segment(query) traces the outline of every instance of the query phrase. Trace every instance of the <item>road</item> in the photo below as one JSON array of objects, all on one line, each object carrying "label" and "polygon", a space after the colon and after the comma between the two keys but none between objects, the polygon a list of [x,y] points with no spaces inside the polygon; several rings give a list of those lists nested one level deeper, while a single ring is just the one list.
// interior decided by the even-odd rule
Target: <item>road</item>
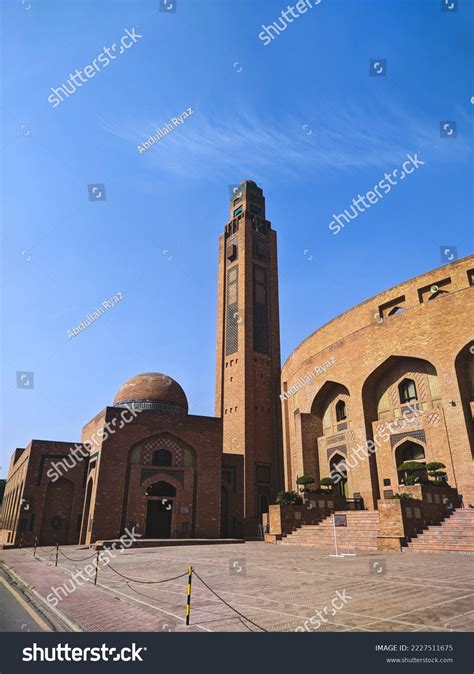
[{"label": "road", "polygon": [[34,598],[28,588],[13,578],[6,569],[0,567],[0,632],[21,632],[56,631],[62,628],[54,617],[48,615],[48,611]]}]

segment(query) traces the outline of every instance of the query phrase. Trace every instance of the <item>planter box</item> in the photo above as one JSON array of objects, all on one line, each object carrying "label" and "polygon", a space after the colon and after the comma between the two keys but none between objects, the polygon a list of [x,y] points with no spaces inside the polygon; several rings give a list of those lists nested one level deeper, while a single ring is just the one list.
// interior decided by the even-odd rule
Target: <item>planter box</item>
[{"label": "planter box", "polygon": [[345,509],[345,499],[339,495],[329,494],[305,494],[305,503],[302,505],[273,505],[269,506],[268,520],[268,530],[265,538],[265,542],[276,542],[271,536],[281,537],[284,534],[288,534],[304,524],[318,524],[322,519],[336,510],[341,510]]},{"label": "planter box", "polygon": [[453,508],[460,506],[460,499],[456,490],[450,487],[436,487],[418,484],[407,486],[399,485],[400,493],[408,494],[411,498],[389,499],[378,502],[380,525],[380,532],[378,538],[378,549],[383,550],[400,550],[402,546],[406,545],[407,539],[417,535],[420,531],[433,524],[437,524],[452,512]]}]

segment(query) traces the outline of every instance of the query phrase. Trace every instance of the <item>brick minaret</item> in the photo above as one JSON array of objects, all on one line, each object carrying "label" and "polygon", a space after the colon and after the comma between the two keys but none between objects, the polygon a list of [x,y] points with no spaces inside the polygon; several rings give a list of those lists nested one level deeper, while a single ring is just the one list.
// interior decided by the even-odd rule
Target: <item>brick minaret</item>
[{"label": "brick minaret", "polygon": [[230,202],[230,218],[219,240],[219,258],[216,390],[215,414],[223,419],[223,448],[226,453],[242,454],[244,458],[244,534],[254,536],[260,516],[275,499],[277,491],[283,488],[282,465],[280,382],[280,348],[276,233],[265,216],[265,200],[262,190],[252,181],[246,180],[239,187]]}]

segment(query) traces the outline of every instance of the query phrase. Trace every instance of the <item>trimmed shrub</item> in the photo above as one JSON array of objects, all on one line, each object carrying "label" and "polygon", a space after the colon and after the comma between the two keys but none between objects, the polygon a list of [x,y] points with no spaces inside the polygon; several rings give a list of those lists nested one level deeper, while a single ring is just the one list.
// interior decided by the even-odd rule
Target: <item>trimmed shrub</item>
[{"label": "trimmed shrub", "polygon": [[315,482],[315,480],[312,476],[308,475],[304,475],[297,478],[296,481],[297,484],[302,485],[300,489],[301,494],[302,493],[308,493],[311,491],[310,490],[307,485],[316,483]]},{"label": "trimmed shrub", "polygon": [[324,490],[326,491],[330,491],[331,490],[334,483],[334,479],[330,477],[324,477],[320,479],[320,483],[321,487],[328,488]]}]

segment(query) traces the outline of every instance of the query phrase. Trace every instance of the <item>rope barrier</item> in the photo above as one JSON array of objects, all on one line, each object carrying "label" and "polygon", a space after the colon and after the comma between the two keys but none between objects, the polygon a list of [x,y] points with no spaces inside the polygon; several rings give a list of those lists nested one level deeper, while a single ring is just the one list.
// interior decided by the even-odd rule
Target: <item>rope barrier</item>
[{"label": "rope barrier", "polygon": [[[142,592],[140,592],[135,588],[130,585],[130,582],[127,581],[125,584],[128,588],[137,594],[141,597],[143,597],[146,599],[154,599],[156,602],[156,597],[152,597],[151,598],[149,594],[145,594]],[[237,620],[242,623],[243,626],[250,632],[254,633],[253,629],[250,627],[245,623],[244,622],[240,616],[237,616]],[[194,569],[193,568],[193,573],[195,573]],[[247,617],[246,620],[250,620]],[[264,628],[259,628],[262,629]]]},{"label": "rope barrier", "polygon": [[268,631],[254,622],[241,613],[215,592],[199,575],[194,569],[194,573],[204,586],[208,589],[219,599],[227,606],[242,618],[246,620],[256,627],[264,632]]},{"label": "rope barrier", "polygon": [[87,557],[79,559],[69,558],[71,557],[67,556],[59,547],[59,551],[63,557],[64,557],[70,561],[77,562],[85,561],[92,558],[93,557],[95,557],[97,553],[95,552],[91,555]]},{"label": "rope barrier", "polygon": [[248,630],[252,633],[254,633],[254,631],[244,622],[242,618],[238,617],[239,622]]},{"label": "rope barrier", "polygon": [[46,550],[40,546],[36,546],[45,554],[49,554],[51,553],[55,550],[55,546],[53,546],[50,550]]},{"label": "rope barrier", "polygon": [[[140,595],[153,599],[153,597],[148,597],[134,588],[130,586],[130,582],[138,584],[151,585],[160,584],[173,581],[188,576],[186,615],[186,624],[189,625],[190,613],[191,585],[192,574],[194,573],[202,584],[220,601],[239,616],[239,620],[247,630],[254,632],[244,621],[246,621],[263,632],[268,631],[240,612],[224,599],[203,580],[193,567],[189,567],[187,571],[179,575],[170,578],[155,580],[138,579],[129,577],[116,570],[109,562],[103,565],[117,575],[126,580],[126,585],[133,591]],[[52,552],[56,548],[56,557],[55,566],[57,566],[59,553],[69,561],[80,562],[88,560],[93,557],[97,557],[96,571],[94,584],[97,583],[98,562],[100,561],[100,554],[98,550],[88,557],[77,559],[71,558],[62,551],[58,544],[48,552]],[[40,549],[47,555],[47,551],[40,547]],[[35,552],[36,550],[36,539],[35,541]]]},{"label": "rope barrier", "polygon": [[126,576],[122,574],[112,567],[109,562],[106,567],[111,569],[112,571],[126,580],[136,583],[145,584],[156,584],[168,582],[175,580],[188,575],[188,573],[186,572],[175,577],[171,578],[152,581],[151,580],[137,579],[131,578]]},{"label": "rope barrier", "polygon": [[128,588],[140,596],[149,599],[156,600],[157,598],[146,594],[137,590],[136,588],[132,587],[132,586],[129,581],[126,581],[126,584]]}]

